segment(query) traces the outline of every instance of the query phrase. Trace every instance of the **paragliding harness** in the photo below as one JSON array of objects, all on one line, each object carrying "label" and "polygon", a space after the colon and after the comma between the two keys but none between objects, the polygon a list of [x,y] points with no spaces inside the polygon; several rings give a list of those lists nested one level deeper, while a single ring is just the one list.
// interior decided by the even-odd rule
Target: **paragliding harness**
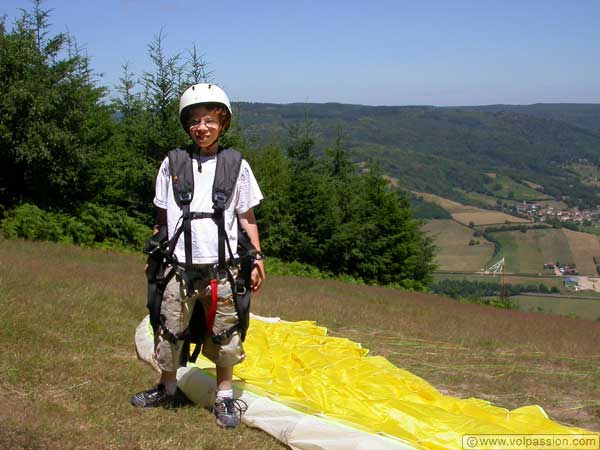
[{"label": "paragliding harness", "polygon": [[[255,260],[264,257],[253,245],[245,232],[238,223],[238,257],[234,257],[225,228],[225,210],[235,188],[240,170],[242,157],[240,153],[232,149],[219,149],[214,180],[212,188],[213,212],[196,212],[189,209],[194,194],[193,159],[191,149],[186,150],[178,148],[169,152],[168,157],[175,201],[182,210],[182,216],[177,228],[169,241],[166,225],[161,225],[158,232],[146,243],[143,251],[148,255],[148,297],[147,306],[149,310],[150,322],[155,334],[160,330],[166,339],[177,345],[179,341],[183,341],[181,363],[184,367],[188,360],[195,363],[205,337],[209,335],[215,344],[226,344],[235,331],[239,331],[243,341],[249,324],[250,297],[251,295],[250,276]],[[169,329],[160,313],[163,296],[166,286],[174,276],[178,276],[182,281],[186,295],[192,295],[196,290],[194,284],[210,277],[211,303],[208,313],[198,304],[194,309],[187,329],[177,334]],[[192,244],[191,221],[200,219],[212,219],[216,223],[218,231],[218,263],[199,268],[192,265]],[[226,280],[229,281],[238,318],[238,324],[215,335],[212,329],[217,305],[218,283]],[[182,234],[184,238],[185,263],[180,263],[174,253],[177,242]],[[193,353],[190,357],[189,352],[191,343],[197,344]],[[226,258],[226,247],[230,258]],[[170,266],[170,271],[165,270]]]}]

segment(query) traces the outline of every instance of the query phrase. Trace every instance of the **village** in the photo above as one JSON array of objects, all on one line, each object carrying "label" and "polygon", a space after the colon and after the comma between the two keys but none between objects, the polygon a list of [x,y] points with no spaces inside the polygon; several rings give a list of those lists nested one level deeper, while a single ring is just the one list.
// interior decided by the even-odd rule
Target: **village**
[{"label": "village", "polygon": [[560,209],[538,203],[528,203],[524,201],[512,207],[512,212],[520,216],[528,218],[536,222],[552,222],[557,221],[561,223],[573,223],[585,226],[591,226],[596,224],[600,224],[600,207],[598,206],[594,209],[583,209],[581,210],[577,207],[566,209]]}]

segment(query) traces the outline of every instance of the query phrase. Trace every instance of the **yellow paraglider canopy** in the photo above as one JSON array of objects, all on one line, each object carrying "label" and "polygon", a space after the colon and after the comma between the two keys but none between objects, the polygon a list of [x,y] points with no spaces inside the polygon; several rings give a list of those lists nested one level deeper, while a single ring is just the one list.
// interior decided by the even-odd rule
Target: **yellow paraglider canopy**
[{"label": "yellow paraglider canopy", "polygon": [[[322,418],[376,435],[384,435],[397,440],[401,448],[452,449],[463,449],[462,439],[465,435],[590,434],[587,430],[562,425],[550,420],[540,406],[526,406],[510,411],[479,399],[460,399],[444,395],[424,380],[379,356],[368,356],[368,351],[358,343],[342,338],[327,336],[327,330],[310,321],[290,322],[253,317],[244,347],[248,355],[245,361],[234,368],[234,374],[239,380],[237,386],[258,396],[270,399],[302,413]],[[210,361],[198,359],[197,367],[211,367]],[[291,446],[295,448],[327,448],[309,442],[306,447]]]},{"label": "yellow paraglider canopy", "polygon": [[265,393],[291,405],[300,406],[305,410],[356,425],[375,433],[384,433],[427,448],[462,449],[462,436],[473,434],[584,434],[585,430],[564,426],[550,420],[540,406],[528,406],[509,411],[478,399],[460,399],[444,395],[424,380],[405,370],[398,368],[381,356],[367,356],[369,350],[347,339],[327,336],[327,330],[310,321],[270,323],[254,319],[245,345],[248,356],[246,361],[234,369],[235,374],[242,379],[249,390],[259,388]]}]

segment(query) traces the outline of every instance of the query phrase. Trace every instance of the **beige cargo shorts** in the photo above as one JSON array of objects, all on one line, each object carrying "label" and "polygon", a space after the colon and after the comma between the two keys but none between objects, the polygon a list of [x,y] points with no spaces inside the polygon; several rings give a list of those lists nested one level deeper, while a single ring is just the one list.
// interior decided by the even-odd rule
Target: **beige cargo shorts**
[{"label": "beige cargo shorts", "polygon": [[[185,296],[184,291],[184,286],[179,276],[174,276],[166,286],[161,307],[161,315],[164,316],[165,324],[172,332],[178,334],[185,330],[188,326],[194,307],[203,307],[206,316],[212,302],[212,296],[209,279],[203,280],[197,283],[194,294]],[[245,356],[240,334],[237,330],[221,345],[215,344],[208,335],[202,345],[202,354],[218,366],[223,367],[231,367],[243,361]],[[232,290],[229,281],[225,279],[218,282],[218,295],[217,308],[212,331],[217,334],[232,327],[238,323],[238,318],[234,303]],[[155,338],[156,342],[154,357],[161,370],[171,372],[175,371],[181,366],[180,360],[183,341],[178,341],[176,345],[172,343],[163,335],[163,331],[160,327],[158,334]]]}]

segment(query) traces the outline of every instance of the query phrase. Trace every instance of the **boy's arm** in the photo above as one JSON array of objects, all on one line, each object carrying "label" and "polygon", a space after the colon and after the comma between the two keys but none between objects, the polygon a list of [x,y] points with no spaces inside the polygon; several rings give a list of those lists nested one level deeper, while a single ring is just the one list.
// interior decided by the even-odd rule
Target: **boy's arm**
[{"label": "boy's arm", "polygon": [[[158,233],[161,226],[167,226],[167,210],[162,208],[156,207],[155,205],[155,224],[153,227],[152,235],[154,236]],[[147,262],[144,267],[144,273],[148,273],[149,264]]]},{"label": "boy's arm", "polygon": [[[258,251],[261,251],[259,234],[254,213],[252,207],[245,212],[239,215],[240,224],[247,234],[251,242]],[[253,291],[258,291],[262,285],[266,277],[263,259],[255,260],[255,264],[251,276],[251,286]]]},{"label": "boy's arm", "polygon": [[162,208],[156,207],[155,205],[155,209],[156,215],[155,224],[153,228],[153,235],[157,233],[160,226],[167,225],[167,210]]}]

